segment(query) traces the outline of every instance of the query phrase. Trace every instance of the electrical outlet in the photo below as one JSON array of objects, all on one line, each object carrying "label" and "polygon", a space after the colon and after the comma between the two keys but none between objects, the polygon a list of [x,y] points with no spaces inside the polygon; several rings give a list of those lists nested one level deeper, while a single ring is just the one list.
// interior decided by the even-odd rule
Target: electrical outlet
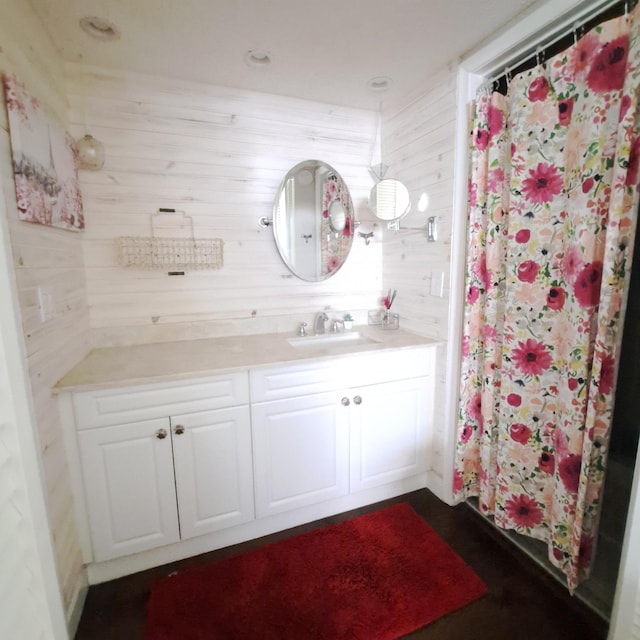
[{"label": "electrical outlet", "polygon": [[44,323],[54,318],[55,316],[55,307],[54,303],[53,292],[51,288],[50,287],[38,287],[38,298],[41,322]]},{"label": "electrical outlet", "polygon": [[444,271],[433,271],[431,274],[431,279],[430,296],[442,298],[444,293]]}]

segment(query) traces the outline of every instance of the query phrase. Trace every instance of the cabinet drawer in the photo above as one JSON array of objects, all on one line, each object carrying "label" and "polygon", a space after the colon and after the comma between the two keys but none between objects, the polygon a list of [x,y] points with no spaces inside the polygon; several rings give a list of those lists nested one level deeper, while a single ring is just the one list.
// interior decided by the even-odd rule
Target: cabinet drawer
[{"label": "cabinet drawer", "polygon": [[178,413],[195,412],[247,404],[249,400],[248,381],[248,371],[169,384],[163,383],[133,386],[124,388],[106,389],[74,394],[73,399],[74,410],[78,429],[85,429],[168,416]]},{"label": "cabinet drawer", "polygon": [[315,361],[270,368],[251,370],[250,375],[251,398],[252,402],[260,402],[324,392],[338,389],[344,386],[346,381],[344,363],[340,367],[340,361],[329,361],[317,360]]},{"label": "cabinet drawer", "polygon": [[349,386],[359,385],[367,385],[426,376],[433,376],[434,366],[435,349],[431,347],[393,350],[359,354],[351,359],[348,364]]}]

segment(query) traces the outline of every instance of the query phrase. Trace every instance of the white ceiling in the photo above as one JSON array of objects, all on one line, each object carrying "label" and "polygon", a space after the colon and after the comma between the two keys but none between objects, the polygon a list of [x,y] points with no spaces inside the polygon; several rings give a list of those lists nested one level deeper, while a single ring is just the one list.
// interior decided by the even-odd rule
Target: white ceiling
[{"label": "white ceiling", "polygon": [[[412,94],[425,84],[430,75],[477,45],[517,16],[545,2],[541,0],[327,0],[312,2],[307,0],[29,0],[66,61],[82,63],[284,95],[368,109]],[[78,26],[82,16],[98,16],[114,22],[122,32],[117,42],[100,42],[89,37]],[[252,48],[270,51],[272,62],[267,68],[249,68],[243,61],[244,53]],[[381,75],[392,78],[392,87],[385,93],[374,93],[366,87],[367,80]]]}]

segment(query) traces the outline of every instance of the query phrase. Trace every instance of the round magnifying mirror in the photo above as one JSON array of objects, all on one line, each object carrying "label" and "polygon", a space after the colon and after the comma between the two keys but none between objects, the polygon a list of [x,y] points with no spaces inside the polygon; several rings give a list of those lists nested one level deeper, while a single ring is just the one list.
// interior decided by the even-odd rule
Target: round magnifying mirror
[{"label": "round magnifying mirror", "polygon": [[411,205],[409,193],[405,185],[400,181],[393,179],[384,179],[379,182],[371,189],[369,200],[369,207],[376,217],[385,221],[394,221],[400,219],[408,213]]},{"label": "round magnifying mirror", "polygon": [[346,224],[347,215],[344,206],[340,200],[334,200],[331,204],[328,211],[329,217],[329,223],[331,230],[335,233],[340,233],[344,231]]}]

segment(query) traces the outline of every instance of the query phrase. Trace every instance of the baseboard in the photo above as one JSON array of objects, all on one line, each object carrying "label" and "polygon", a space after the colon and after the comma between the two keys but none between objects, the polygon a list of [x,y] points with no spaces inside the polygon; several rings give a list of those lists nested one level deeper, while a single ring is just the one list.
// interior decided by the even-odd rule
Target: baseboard
[{"label": "baseboard", "polygon": [[67,628],[70,638],[75,638],[83,610],[89,587],[86,577],[86,575],[83,571],[83,579],[77,586],[70,605],[66,613]]},{"label": "baseboard", "polygon": [[442,477],[431,471],[427,472],[427,483],[426,488],[430,491],[443,502],[452,507],[454,503],[451,489],[444,484]]}]

